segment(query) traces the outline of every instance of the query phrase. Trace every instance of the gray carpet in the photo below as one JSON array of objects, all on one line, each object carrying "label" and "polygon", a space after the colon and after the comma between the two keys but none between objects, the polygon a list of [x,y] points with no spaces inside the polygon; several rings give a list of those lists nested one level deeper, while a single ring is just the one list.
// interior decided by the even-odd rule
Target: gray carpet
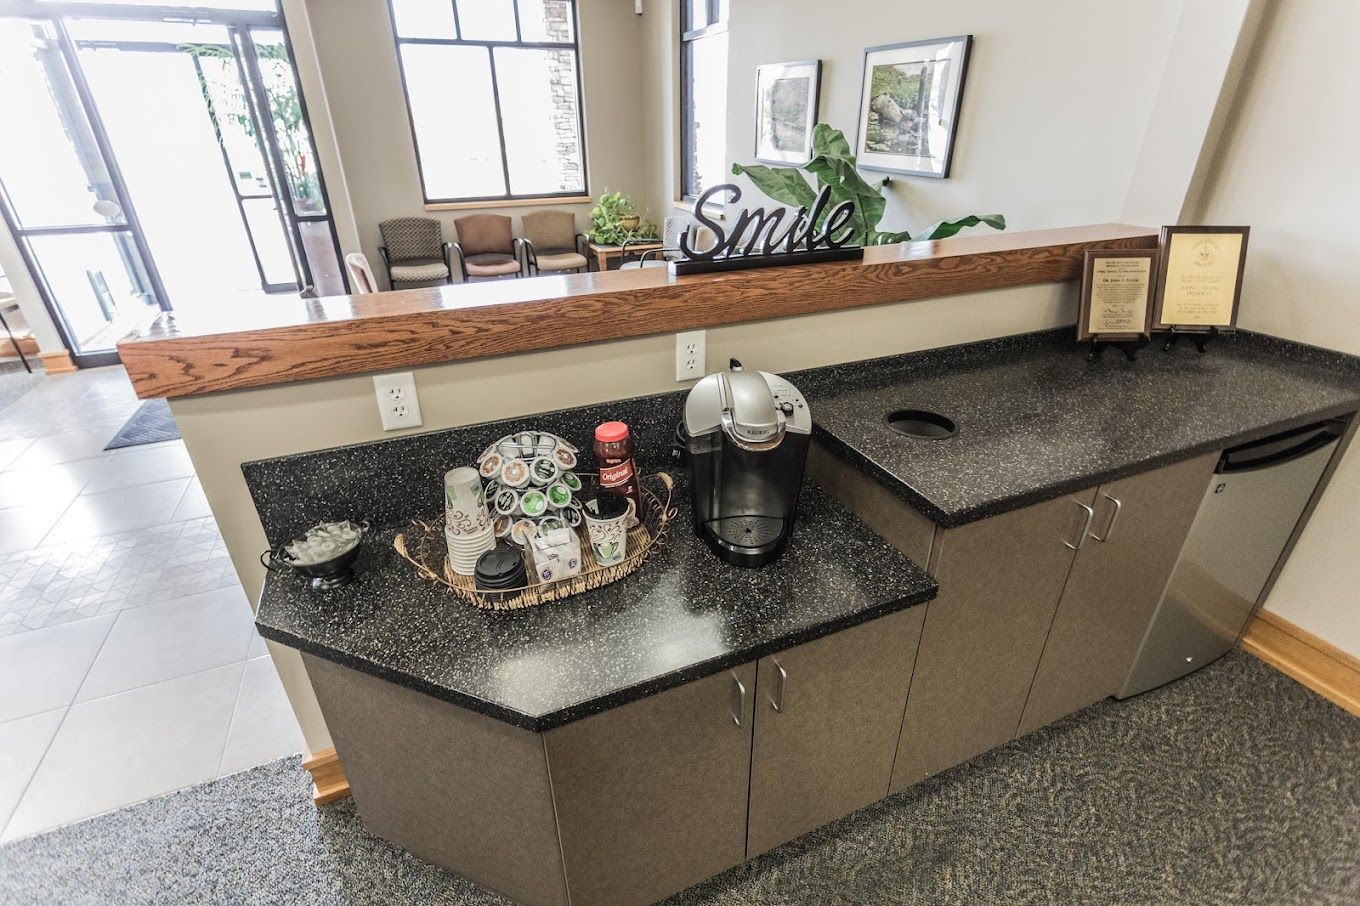
[{"label": "gray carpet", "polygon": [[157,398],[143,402],[104,449],[108,450],[179,439],[181,436],[166,399]]},{"label": "gray carpet", "polygon": [[[983,903],[1360,903],[1360,721],[1246,655],[1233,654],[1191,678],[1128,702],[1106,702],[807,836],[676,897],[674,904]],[[349,801],[317,811],[307,799],[308,785],[297,759],[289,759],[0,849],[0,903],[154,903],[475,904],[504,902],[363,832]]]},{"label": "gray carpet", "polygon": [[[0,410],[4,409],[40,383],[42,379],[42,373],[29,374],[19,361],[12,362],[0,362]],[[6,342],[0,333],[0,343]]]}]

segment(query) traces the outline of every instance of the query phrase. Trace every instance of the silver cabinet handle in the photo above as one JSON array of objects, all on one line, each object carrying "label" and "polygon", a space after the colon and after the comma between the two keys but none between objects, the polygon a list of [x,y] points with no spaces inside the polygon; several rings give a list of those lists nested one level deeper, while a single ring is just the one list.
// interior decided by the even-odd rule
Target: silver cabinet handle
[{"label": "silver cabinet handle", "polygon": [[1084,521],[1077,535],[1077,540],[1074,544],[1072,541],[1064,539],[1062,544],[1075,551],[1079,551],[1083,545],[1092,519],[1094,515],[1094,510],[1089,506],[1078,501],[1071,501],[1077,506],[1085,511],[1085,516]]},{"label": "silver cabinet handle", "polygon": [[1090,536],[1099,542],[1108,542],[1114,530],[1117,521],[1122,510],[1122,502],[1118,499],[1108,494],[1102,493],[1102,497],[1112,502],[1114,507],[1110,518],[1102,536],[1091,532]]},{"label": "silver cabinet handle", "polygon": [[783,713],[788,675],[786,670],[772,656],[771,660],[778,672],[779,676],[779,683],[777,692],[777,696],[771,695],[769,700],[772,707],[776,712]]},{"label": "silver cabinet handle", "polygon": [[742,719],[744,712],[746,693],[746,688],[734,672],[732,678],[735,685],[734,689],[735,695],[734,700],[735,706],[731,711],[731,715],[737,728],[743,725]]}]

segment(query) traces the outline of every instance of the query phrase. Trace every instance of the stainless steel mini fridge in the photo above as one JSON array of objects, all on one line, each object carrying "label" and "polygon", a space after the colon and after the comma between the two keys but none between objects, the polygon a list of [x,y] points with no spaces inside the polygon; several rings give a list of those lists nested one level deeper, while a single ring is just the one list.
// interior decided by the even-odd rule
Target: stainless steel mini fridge
[{"label": "stainless steel mini fridge", "polygon": [[1117,697],[1126,698],[1187,675],[1226,653],[1236,644],[1346,428],[1345,420],[1335,419],[1295,429],[1224,451],[1177,563],[1127,679]]}]

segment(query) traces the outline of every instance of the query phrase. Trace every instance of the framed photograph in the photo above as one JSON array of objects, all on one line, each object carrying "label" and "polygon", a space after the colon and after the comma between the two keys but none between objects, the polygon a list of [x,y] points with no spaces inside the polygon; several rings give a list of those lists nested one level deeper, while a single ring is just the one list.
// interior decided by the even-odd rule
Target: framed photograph
[{"label": "framed photograph", "polygon": [[1094,340],[1112,342],[1136,340],[1149,335],[1153,311],[1157,251],[1152,249],[1129,249],[1125,250],[1094,250],[1085,252],[1077,341]]},{"label": "framed photograph", "polygon": [[1161,228],[1154,330],[1174,329],[1183,332],[1207,332],[1211,328],[1230,330],[1236,326],[1249,232],[1247,226],[1165,226]]},{"label": "framed photograph", "polygon": [[859,166],[869,169],[937,178],[948,177],[972,35],[867,48],[865,54],[856,152]]},{"label": "framed photograph", "polygon": [[755,158],[761,162],[784,164],[803,164],[811,158],[812,130],[817,121],[821,73],[821,60],[810,60],[761,65],[757,67],[756,136]]}]

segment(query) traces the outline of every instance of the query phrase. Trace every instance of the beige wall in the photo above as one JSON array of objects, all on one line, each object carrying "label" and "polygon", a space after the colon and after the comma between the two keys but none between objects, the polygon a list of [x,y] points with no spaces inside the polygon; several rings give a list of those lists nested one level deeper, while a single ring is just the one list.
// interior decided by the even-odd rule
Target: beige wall
[{"label": "beige wall", "polygon": [[[1360,5],[1344,0],[1290,0],[1272,5],[1262,29],[1196,221],[1252,225],[1240,320],[1243,327],[1360,355],[1360,299],[1354,267],[1360,256],[1360,243],[1350,214],[1360,206],[1360,180],[1355,177],[1356,148],[1360,146],[1360,127],[1355,98],[1360,95],[1360,72],[1353,63],[1360,50]],[[1355,656],[1360,652],[1360,445],[1352,446],[1267,602],[1267,608]]]},{"label": "beige wall", "polygon": [[[445,238],[454,240],[453,220],[474,210],[426,212],[398,66],[397,54],[385,0],[305,0],[310,30],[352,212],[362,250],[380,272],[378,222],[397,216],[434,216],[445,222]],[[587,0],[578,4],[589,190],[593,197],[615,188],[646,199],[644,161],[645,134],[641,124],[641,18],[635,15],[632,0]],[[588,230],[587,204],[559,206],[576,212],[578,231]],[[537,208],[529,206],[491,209],[517,218]],[[309,103],[314,103],[315,86],[306,85]],[[330,186],[333,204],[341,204],[334,186]],[[458,85],[448,85],[450,97],[456,97]],[[355,250],[342,236],[342,246],[346,252]],[[290,29],[296,34],[299,24],[290,17]]]},{"label": "beige wall", "polygon": [[819,0],[742,0],[732,3],[728,76],[730,82],[727,133],[729,163],[753,160],[756,66],[765,63],[814,58],[824,61],[819,119],[840,129],[855,143],[864,48],[960,34],[974,34],[949,180],[892,175],[884,229],[910,229],[972,213],[1003,213],[1013,229],[1034,229],[1119,220],[1131,176],[1154,104],[1181,9],[1181,0],[1146,0],[1136,3],[1092,3],[1087,0],[928,2],[924,0],[863,0],[838,6]]}]

